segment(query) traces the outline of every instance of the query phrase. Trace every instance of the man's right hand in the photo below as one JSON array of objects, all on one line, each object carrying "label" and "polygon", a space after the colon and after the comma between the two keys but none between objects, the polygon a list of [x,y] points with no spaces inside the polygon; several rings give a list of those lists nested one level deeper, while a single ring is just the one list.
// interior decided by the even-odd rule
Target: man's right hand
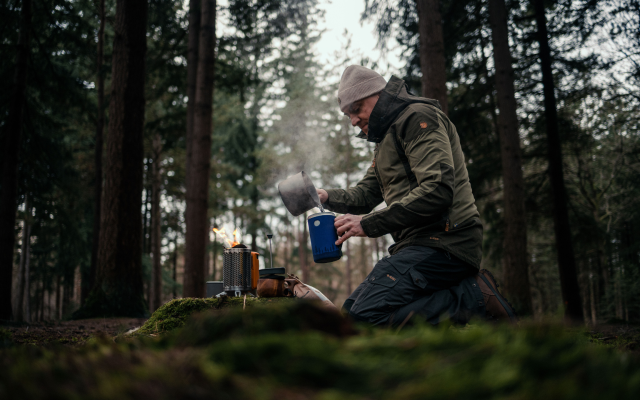
[{"label": "man's right hand", "polygon": [[328,193],[323,189],[317,189],[316,188],[319,199],[322,204],[326,202],[328,199]]}]

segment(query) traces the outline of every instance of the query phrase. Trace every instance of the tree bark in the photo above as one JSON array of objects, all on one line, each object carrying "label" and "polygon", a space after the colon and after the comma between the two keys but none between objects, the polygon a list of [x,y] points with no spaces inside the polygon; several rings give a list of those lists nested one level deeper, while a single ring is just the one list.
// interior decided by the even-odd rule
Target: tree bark
[{"label": "tree bark", "polygon": [[162,305],[162,280],[161,257],[161,215],[160,204],[161,174],[160,167],[162,147],[162,142],[159,134],[156,133],[153,140],[152,186],[152,197],[151,234],[153,273],[153,278],[151,284],[153,288],[152,293],[152,298],[150,301],[150,311],[154,311]]},{"label": "tree bark", "polygon": [[177,242],[178,236],[176,232],[174,239],[173,265],[173,283],[172,294],[174,299],[177,298],[177,269],[178,247],[178,240]]},{"label": "tree bark", "polygon": [[186,205],[185,270],[184,279],[184,297],[204,297],[205,291],[204,263],[206,248],[205,244],[208,237],[208,220],[207,216],[209,172],[210,166],[212,122],[212,101],[214,86],[215,34],[216,0],[202,0],[201,7],[201,22],[199,43],[193,133],[191,144],[191,157],[187,160]]},{"label": "tree bark", "polygon": [[23,222],[22,236],[21,253],[19,264],[18,289],[17,303],[15,309],[15,320],[21,323],[24,319],[24,302],[26,278],[26,269],[29,262],[30,237],[31,227],[30,219],[31,221],[30,209],[28,201],[28,195],[25,195],[25,212]]},{"label": "tree bark", "polygon": [[[31,322],[31,311],[30,306],[31,302],[30,291],[31,286],[30,283],[30,240],[26,248],[24,270],[24,322]],[[29,231],[29,237],[30,235],[30,229]]]},{"label": "tree bark", "polygon": [[37,321],[43,321],[44,317],[44,304],[45,290],[44,275],[42,275],[41,278],[41,289],[39,301],[37,317]]},{"label": "tree bark", "polygon": [[9,113],[6,120],[2,157],[2,176],[0,198],[0,320],[9,320],[12,316],[12,280],[15,239],[14,231],[16,218],[17,180],[17,173],[22,132],[23,118],[26,100],[26,87],[30,40],[29,34],[31,27],[31,0],[23,0],[20,21],[20,32],[17,46],[18,50]]},{"label": "tree bark", "polygon": [[[214,231],[214,239],[212,245],[212,253],[213,263],[212,280],[216,282],[217,272],[217,235]],[[215,218],[214,220],[214,224],[212,225],[216,226],[215,222]]]},{"label": "tree bark", "polygon": [[73,315],[76,319],[96,316],[119,316],[142,317],[148,312],[144,301],[141,261],[141,193],[143,189],[143,150],[144,96],[147,2],[118,0],[116,5],[115,32],[110,103],[104,190],[96,283],[83,308]]},{"label": "tree bark", "polygon": [[60,318],[61,320],[61,274],[57,274],[56,279],[56,287],[55,308],[55,319],[59,320]]},{"label": "tree bark", "polygon": [[196,84],[198,68],[200,31],[201,17],[201,0],[189,0],[189,22],[188,43],[187,76],[187,95],[188,99],[187,106],[187,117],[186,148],[187,152],[186,161],[186,170],[190,172],[190,161],[192,157],[192,147],[194,128],[194,121],[196,98]]},{"label": "tree bark", "polygon": [[439,0],[416,0],[418,19],[419,41],[419,53],[422,76],[422,95],[425,97],[435,99],[439,101],[444,112],[448,115],[448,107],[446,81],[446,64],[444,50],[444,44],[441,14],[439,8]]},{"label": "tree bark", "polygon": [[527,252],[527,238],[525,208],[525,196],[519,133],[514,84],[514,75],[508,40],[507,10],[504,0],[489,0],[489,10],[492,33],[496,88],[500,113],[497,128],[499,134],[504,188],[503,198],[505,234],[503,245],[503,278],[505,295],[509,298],[517,312],[522,315],[532,314],[532,303],[529,280]]},{"label": "tree bark", "polygon": [[[347,296],[351,295],[353,289],[352,286],[352,270],[351,247],[348,240],[345,244],[345,253],[346,257],[345,268],[345,279]],[[346,170],[346,188],[350,188],[350,172],[351,152],[352,150],[350,140],[349,129],[343,129],[342,131],[346,133],[345,138],[346,158],[345,162]]]},{"label": "tree bark", "polygon": [[559,132],[554,83],[552,68],[551,53],[549,45],[544,4],[544,0],[533,0],[537,24],[543,85],[549,164],[548,168],[553,202],[554,222],[555,237],[562,297],[565,307],[565,318],[579,321],[583,320],[574,254],[567,205],[568,199],[564,182],[561,144]]},{"label": "tree bark", "polygon": [[302,229],[300,233],[299,248],[299,254],[301,273],[303,282],[309,283],[310,275],[307,253],[307,242],[308,238],[307,221],[307,213],[305,212],[302,219]]},{"label": "tree bark", "polygon": [[105,15],[105,0],[100,0],[98,13],[100,20],[98,35],[96,68],[97,82],[97,114],[95,148],[94,161],[95,166],[94,211],[92,252],[90,270],[87,277],[87,282],[82,284],[82,303],[86,300],[94,284],[97,266],[97,261],[100,229],[101,207],[103,173],[102,168],[103,146],[104,110],[104,76],[102,71],[103,65],[104,41]]}]

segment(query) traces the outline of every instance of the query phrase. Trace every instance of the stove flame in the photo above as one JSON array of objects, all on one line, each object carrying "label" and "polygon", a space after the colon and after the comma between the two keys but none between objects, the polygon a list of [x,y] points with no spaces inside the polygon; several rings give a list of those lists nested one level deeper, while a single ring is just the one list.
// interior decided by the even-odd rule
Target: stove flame
[{"label": "stove flame", "polygon": [[238,229],[236,228],[233,233],[233,240],[230,239],[227,235],[224,228],[221,229],[213,228],[213,232],[221,236],[223,245],[225,245],[225,247],[233,247],[239,244],[240,244],[236,239],[236,237]]}]

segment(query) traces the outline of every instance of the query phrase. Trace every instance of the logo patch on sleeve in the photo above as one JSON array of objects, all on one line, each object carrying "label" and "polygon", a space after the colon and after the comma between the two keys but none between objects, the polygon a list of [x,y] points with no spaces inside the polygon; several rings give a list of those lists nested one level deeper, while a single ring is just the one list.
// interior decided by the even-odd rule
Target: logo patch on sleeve
[{"label": "logo patch on sleeve", "polygon": [[421,121],[420,126],[422,129],[426,129],[428,125],[427,122],[422,122]]}]

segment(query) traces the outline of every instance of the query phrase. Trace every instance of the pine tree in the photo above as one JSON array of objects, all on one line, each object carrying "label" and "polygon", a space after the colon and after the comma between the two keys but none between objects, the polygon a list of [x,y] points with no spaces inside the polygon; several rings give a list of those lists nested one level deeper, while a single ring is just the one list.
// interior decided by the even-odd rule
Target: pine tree
[{"label": "pine tree", "polygon": [[85,304],[74,316],[78,318],[93,316],[143,316],[147,312],[143,297],[143,289],[141,263],[141,242],[142,234],[140,220],[142,181],[144,102],[147,3],[119,0],[116,5],[115,36],[113,50],[111,94],[109,112],[109,133],[107,141],[107,157],[104,192],[104,204],[102,208],[98,267],[96,284]]},{"label": "pine tree", "polygon": [[215,37],[216,4],[215,0],[203,0],[201,7],[201,20],[198,59],[198,69],[196,83],[196,91],[192,141],[191,148],[191,157],[188,162],[186,193],[187,204],[186,213],[186,224],[187,222],[184,293],[184,297],[203,297],[205,293],[205,262],[206,242],[209,236],[208,232],[209,228],[207,213],[212,125],[212,106],[214,85]]},{"label": "pine tree", "polygon": [[442,23],[442,19],[440,11],[440,0],[416,0],[419,28],[419,50],[420,66],[422,73],[422,95],[425,97],[435,99],[439,101],[443,111],[448,115],[448,107],[446,81],[445,56]]},{"label": "pine tree", "polygon": [[529,281],[527,247],[524,180],[522,170],[522,163],[514,84],[514,76],[511,55],[509,48],[508,16],[504,0],[489,0],[489,8],[492,33],[493,53],[496,72],[495,76],[498,105],[500,112],[497,129],[500,137],[503,182],[504,182],[503,196],[504,214],[503,275],[505,295],[509,298],[516,310],[522,315],[532,314],[532,304]]},{"label": "pine tree", "polygon": [[547,25],[543,0],[533,0],[538,31],[538,37],[544,94],[545,116],[549,164],[549,177],[551,185],[553,204],[555,238],[563,300],[565,307],[565,316],[580,322],[583,318],[575,259],[571,237],[571,231],[567,207],[568,201],[564,180],[562,152],[559,133],[554,79],[551,62],[551,54],[548,40]]},{"label": "pine tree", "polygon": [[25,96],[27,81],[27,66],[30,50],[31,10],[31,0],[23,0],[20,15],[20,35],[18,41],[18,56],[15,68],[10,109],[6,126],[3,133],[2,190],[0,194],[0,303],[0,320],[9,320],[12,316],[12,308],[11,303],[13,259],[15,239],[14,230],[16,215],[18,154],[20,149],[25,105]]}]

